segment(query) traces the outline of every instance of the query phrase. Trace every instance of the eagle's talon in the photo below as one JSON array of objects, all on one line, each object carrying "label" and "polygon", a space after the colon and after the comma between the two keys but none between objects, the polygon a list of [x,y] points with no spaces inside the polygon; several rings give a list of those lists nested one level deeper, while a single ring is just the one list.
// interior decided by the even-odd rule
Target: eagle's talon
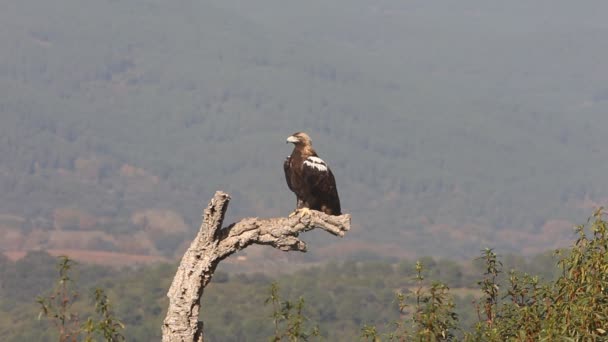
[{"label": "eagle's talon", "polygon": [[306,208],[302,208],[298,210],[300,218],[302,218],[306,215],[308,215],[308,217],[311,213],[310,209],[305,207]]},{"label": "eagle's talon", "polygon": [[310,215],[311,211],[309,208],[303,207],[305,208],[301,208],[297,209],[293,212],[288,215],[288,218],[291,218],[297,215],[300,218],[302,218],[307,215]]}]

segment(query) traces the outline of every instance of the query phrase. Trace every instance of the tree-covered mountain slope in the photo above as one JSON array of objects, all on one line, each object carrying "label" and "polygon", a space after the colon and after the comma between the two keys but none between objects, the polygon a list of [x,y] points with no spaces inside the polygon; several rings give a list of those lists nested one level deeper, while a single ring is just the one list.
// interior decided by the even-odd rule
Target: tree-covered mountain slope
[{"label": "tree-covered mountain slope", "polygon": [[[608,118],[608,80],[605,3],[596,1],[584,5],[563,1],[524,3],[490,3],[479,0],[440,5],[422,1],[312,1],[296,3],[271,0],[255,1],[58,1],[10,0],[0,10],[0,220],[0,249],[69,248],[174,255],[197,228],[201,209],[217,188],[233,194],[228,221],[247,216],[284,216],[295,207],[295,198],[285,185],[281,163],[290,152],[284,138],[296,131],[308,131],[316,148],[335,173],[344,210],[353,214],[354,231],[342,242],[338,256],[366,253],[399,255],[428,254],[469,257],[488,244],[510,251],[532,252],[565,244],[571,236],[570,223],[608,198],[605,174],[608,153],[603,147]],[[312,235],[320,255],[334,255],[323,237]]]}]

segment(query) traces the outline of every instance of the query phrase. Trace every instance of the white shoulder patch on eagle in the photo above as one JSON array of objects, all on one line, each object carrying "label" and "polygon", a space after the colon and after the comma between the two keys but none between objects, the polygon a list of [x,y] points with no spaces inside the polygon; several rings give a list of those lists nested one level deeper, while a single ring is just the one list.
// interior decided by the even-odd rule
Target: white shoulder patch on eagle
[{"label": "white shoulder patch on eagle", "polygon": [[304,161],[304,165],[315,169],[322,172],[327,171],[327,166],[325,162],[320,158],[312,156],[310,157],[309,157]]}]

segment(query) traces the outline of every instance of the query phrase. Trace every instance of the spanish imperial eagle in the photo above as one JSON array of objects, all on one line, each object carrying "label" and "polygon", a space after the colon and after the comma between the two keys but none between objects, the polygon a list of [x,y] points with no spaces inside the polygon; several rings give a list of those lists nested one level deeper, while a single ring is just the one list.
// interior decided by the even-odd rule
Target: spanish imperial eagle
[{"label": "spanish imperial eagle", "polygon": [[310,138],[306,133],[298,132],[287,138],[287,143],[291,143],[295,144],[292,154],[285,159],[284,166],[285,175],[288,187],[296,194],[297,200],[297,207],[295,212],[289,216],[293,216],[299,210],[302,217],[309,209],[321,211],[330,215],[341,215],[341,207],[334,176],[325,162],[320,158],[312,147],[312,143]]}]

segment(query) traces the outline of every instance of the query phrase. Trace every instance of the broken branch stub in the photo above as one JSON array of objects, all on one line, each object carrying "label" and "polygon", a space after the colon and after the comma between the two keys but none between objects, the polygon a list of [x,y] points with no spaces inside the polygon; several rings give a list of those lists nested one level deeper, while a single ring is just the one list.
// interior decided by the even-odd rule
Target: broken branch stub
[{"label": "broken branch stub", "polygon": [[267,219],[245,218],[222,229],[222,224],[230,199],[228,194],[218,190],[204,211],[203,220],[197,235],[184,255],[179,266],[167,295],[170,301],[168,311],[162,327],[162,342],[203,342],[203,323],[198,321],[201,298],[205,287],[209,282],[219,262],[234,253],[252,244],[269,245],[284,251],[297,251],[306,252],[307,245],[297,236],[301,233],[317,228],[322,229],[334,235],[342,237],[350,228],[350,215],[333,216],[312,210],[302,217],[295,215],[288,218],[284,217]]}]

